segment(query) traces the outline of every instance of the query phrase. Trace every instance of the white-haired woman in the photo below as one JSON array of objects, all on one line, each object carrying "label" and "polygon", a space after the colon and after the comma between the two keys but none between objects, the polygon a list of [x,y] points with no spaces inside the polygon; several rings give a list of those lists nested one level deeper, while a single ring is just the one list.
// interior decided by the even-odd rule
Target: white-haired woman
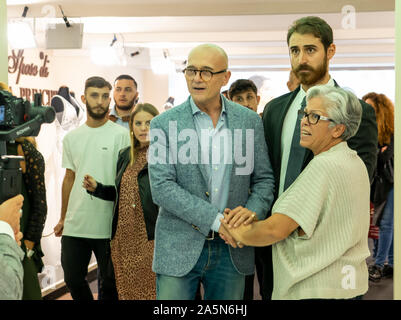
[{"label": "white-haired woman", "polygon": [[272,299],[345,299],[360,298],[368,289],[368,272],[365,259],[370,255],[368,245],[370,184],[366,167],[355,151],[349,148],[346,141],[356,133],[360,123],[362,108],[357,98],[351,93],[340,88],[325,86],[316,86],[307,91],[307,104],[301,122],[301,145],[314,153],[314,158],[293,183],[277,200],[268,219],[236,227],[235,210],[226,215],[223,224],[237,241],[237,245],[262,246],[273,245],[274,288]]}]

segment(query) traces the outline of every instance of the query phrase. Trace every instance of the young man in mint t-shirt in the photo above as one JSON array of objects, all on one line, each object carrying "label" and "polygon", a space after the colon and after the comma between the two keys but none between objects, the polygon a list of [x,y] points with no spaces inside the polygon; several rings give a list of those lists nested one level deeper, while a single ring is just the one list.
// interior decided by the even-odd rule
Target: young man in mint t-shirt
[{"label": "young man in mint t-shirt", "polygon": [[113,276],[107,272],[110,259],[110,241],[113,203],[96,198],[92,198],[81,185],[85,174],[90,174],[98,180],[108,184],[114,184],[118,154],[119,150],[130,145],[129,132],[124,128],[108,120],[107,114],[109,110],[111,85],[101,77],[91,77],[85,81],[85,93],[81,98],[87,109],[87,122],[66,135],[63,141],[63,152],[62,165],[66,170],[62,188],[62,201],[61,216],[59,222],[54,229],[56,236],[62,236],[61,243],[61,262],[64,272],[64,278],[74,300],[92,300],[93,296],[86,279],[89,262],[93,251],[96,258],[102,284],[99,294],[103,299],[116,299],[117,295]]}]

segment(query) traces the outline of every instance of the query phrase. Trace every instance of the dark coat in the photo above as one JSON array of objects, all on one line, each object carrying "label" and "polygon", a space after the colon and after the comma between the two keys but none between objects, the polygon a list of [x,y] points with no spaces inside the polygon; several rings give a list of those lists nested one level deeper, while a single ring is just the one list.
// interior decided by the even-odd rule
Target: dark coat
[{"label": "dark coat", "polygon": [[384,151],[381,150],[383,146],[379,146],[377,150],[377,166],[375,171],[374,178],[371,188],[371,201],[373,204],[375,209],[372,224],[379,226],[382,216],[383,210],[387,202],[388,194],[394,186],[394,141],[394,137],[392,137],[390,143]]},{"label": "dark coat", "polygon": [[[92,193],[88,192],[94,196],[103,199],[103,200],[114,201],[112,228],[112,240],[114,237],[116,232],[118,219],[119,197],[120,188],[122,176],[130,162],[130,146],[120,151],[117,163],[117,171],[115,185],[104,185],[98,182],[96,190]],[[149,181],[148,166],[146,163],[145,165],[138,174],[137,178],[140,196],[144,217],[148,239],[149,241],[154,239],[154,231],[159,209],[158,206],[153,203]]]},{"label": "dark coat", "polygon": [[[271,162],[274,174],[276,186],[276,198],[278,193],[280,183],[281,161],[281,136],[284,119],[289,108],[292,102],[300,90],[300,86],[292,92],[290,92],[270,101],[266,106],[263,113],[263,120],[265,136]],[[356,151],[365,164],[367,168],[370,180],[372,181],[376,165],[377,151],[377,127],[375,113],[373,108],[362,100],[359,100],[362,106],[362,118],[360,126],[356,134],[347,141],[349,147]],[[312,151],[307,148],[303,162],[302,171],[312,159],[313,155]],[[338,86],[336,81],[334,85]]]}]

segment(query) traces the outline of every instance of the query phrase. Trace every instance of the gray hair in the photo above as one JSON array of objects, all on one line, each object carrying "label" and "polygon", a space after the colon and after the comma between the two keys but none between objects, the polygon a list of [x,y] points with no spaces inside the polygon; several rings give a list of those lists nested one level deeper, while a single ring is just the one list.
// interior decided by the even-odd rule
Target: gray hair
[{"label": "gray hair", "polygon": [[306,93],[306,102],[315,97],[320,97],[323,101],[323,105],[325,108],[329,118],[333,120],[329,127],[333,127],[337,124],[341,124],[345,125],[345,132],[339,137],[344,141],[346,141],[355,135],[360,125],[362,113],[362,107],[357,97],[350,91],[335,87],[324,85],[320,85],[310,88]]}]

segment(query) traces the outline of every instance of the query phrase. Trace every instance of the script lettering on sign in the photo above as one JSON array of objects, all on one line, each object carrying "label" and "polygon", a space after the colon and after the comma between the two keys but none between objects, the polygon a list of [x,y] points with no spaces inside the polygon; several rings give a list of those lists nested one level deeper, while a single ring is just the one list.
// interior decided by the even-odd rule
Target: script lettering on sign
[{"label": "script lettering on sign", "polygon": [[36,76],[47,78],[49,75],[47,64],[50,62],[47,55],[42,52],[39,53],[39,57],[42,61],[40,66],[33,63],[27,63],[23,60],[25,59],[24,54],[24,50],[18,50],[18,54],[14,51],[16,50],[12,50],[12,54],[8,58],[8,71],[10,74],[17,73],[16,85],[17,83],[18,85],[21,75],[31,76],[35,77]]}]

